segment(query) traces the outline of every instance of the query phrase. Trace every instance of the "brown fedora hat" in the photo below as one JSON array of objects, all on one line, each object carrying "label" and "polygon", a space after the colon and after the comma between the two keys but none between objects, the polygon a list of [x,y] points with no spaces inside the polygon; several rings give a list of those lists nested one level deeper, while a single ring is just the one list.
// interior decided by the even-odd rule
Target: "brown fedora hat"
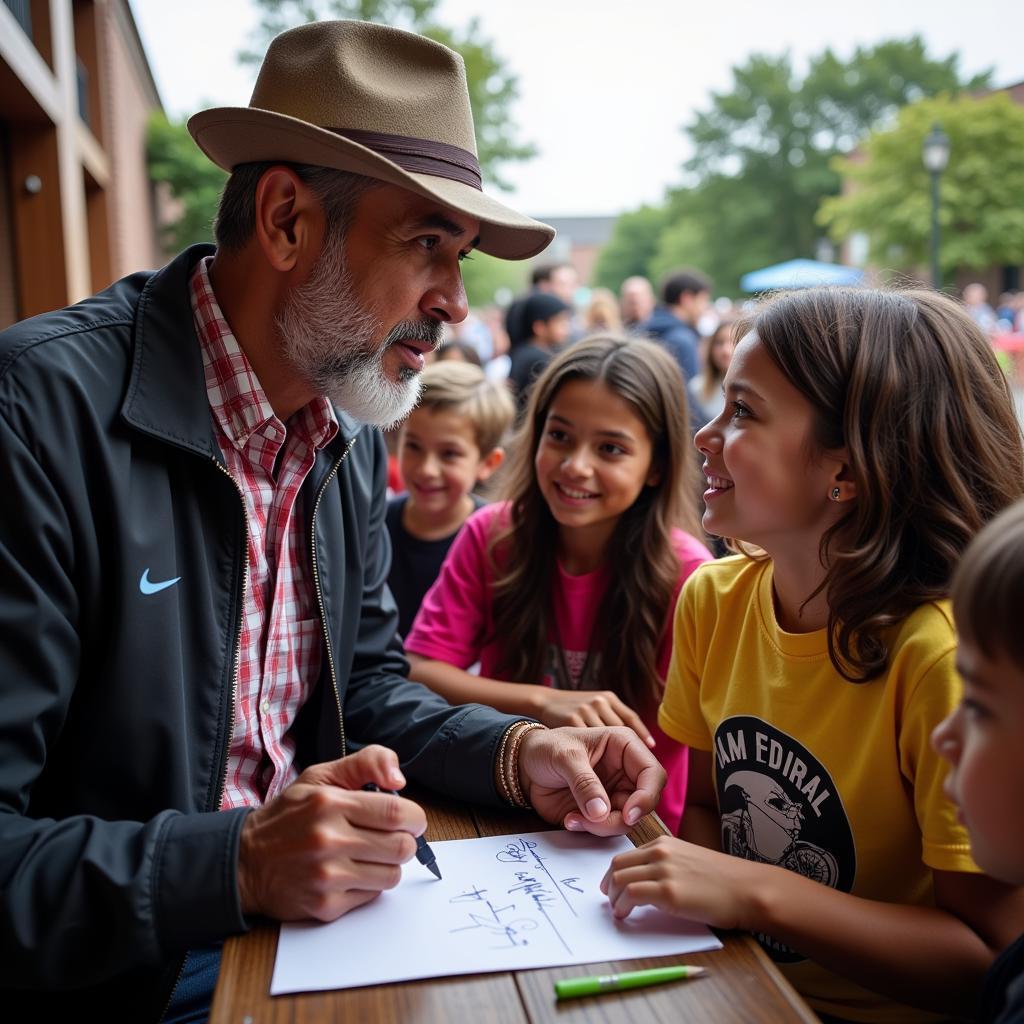
[{"label": "brown fedora hat", "polygon": [[357,20],[312,22],[285,32],[273,39],[263,63],[248,107],[222,107],[201,111],[188,120],[188,129],[199,146],[214,163],[228,171],[241,163],[275,161],[308,164],[354,172],[409,189],[481,221],[479,249],[504,259],[526,259],[542,251],[554,237],[553,228],[516,212],[483,193],[463,58],[443,45],[413,33]]}]

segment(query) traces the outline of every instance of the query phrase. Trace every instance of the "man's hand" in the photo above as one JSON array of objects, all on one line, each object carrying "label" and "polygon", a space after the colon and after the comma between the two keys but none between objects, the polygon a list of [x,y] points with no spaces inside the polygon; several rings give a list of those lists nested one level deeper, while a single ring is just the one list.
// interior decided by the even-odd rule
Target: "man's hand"
[{"label": "man's hand", "polygon": [[655,744],[654,738],[638,714],[611,691],[577,690],[563,690],[545,687],[543,703],[536,716],[542,723],[552,728],[566,726],[584,727],[591,726],[625,726],[633,729],[650,748]]},{"label": "man's hand", "polygon": [[373,783],[385,790],[405,787],[396,754],[381,746],[370,746],[346,758],[310,767],[277,798],[248,815],[242,829],[237,880],[243,913],[260,914],[282,921],[312,919],[331,921],[399,883],[402,865],[416,853],[415,837],[425,832],[426,820],[422,809],[413,802],[388,793],[362,792],[363,784]]},{"label": "man's hand", "polygon": [[632,729],[620,728],[588,728],[532,729],[523,737],[519,754],[519,776],[526,797],[539,814],[550,822],[560,822],[568,829],[603,835],[625,834],[644,814],[654,810],[667,776],[658,761]]}]

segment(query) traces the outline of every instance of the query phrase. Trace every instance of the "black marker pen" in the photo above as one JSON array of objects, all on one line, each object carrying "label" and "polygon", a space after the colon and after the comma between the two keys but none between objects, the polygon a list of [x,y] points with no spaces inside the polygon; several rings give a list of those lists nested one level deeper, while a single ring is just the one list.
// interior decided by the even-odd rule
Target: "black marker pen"
[{"label": "black marker pen", "polygon": [[[442,876],[436,863],[436,859],[430,847],[421,834],[416,840],[416,859],[427,868],[440,880]],[[372,783],[368,783],[362,786],[363,791],[374,792],[381,792],[380,787]],[[397,796],[399,792],[392,790],[385,791]]]}]

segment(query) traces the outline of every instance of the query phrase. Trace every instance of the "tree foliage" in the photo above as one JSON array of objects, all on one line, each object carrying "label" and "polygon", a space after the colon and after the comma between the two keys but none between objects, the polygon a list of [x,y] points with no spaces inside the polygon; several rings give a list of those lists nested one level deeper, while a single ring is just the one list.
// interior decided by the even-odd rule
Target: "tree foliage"
[{"label": "tree foliage", "polygon": [[193,243],[212,241],[212,225],[220,193],[227,176],[200,151],[182,123],[169,121],[163,113],[152,115],[147,127],[147,161],[150,179],[167,190],[171,206],[177,213],[173,221],[161,226],[161,242],[166,253],[170,254]]},{"label": "tree foliage", "polygon": [[462,263],[462,274],[469,305],[474,308],[480,308],[495,304],[500,290],[514,295],[524,290],[527,283],[528,263],[521,261],[507,261],[476,251]]},{"label": "tree foliage", "polygon": [[253,47],[238,54],[242,63],[259,64],[271,39],[284,30],[307,22],[332,18],[373,21],[415,31],[460,52],[465,62],[469,94],[474,120],[479,161],[485,181],[501,189],[509,188],[501,173],[502,164],[534,157],[536,150],[532,145],[516,141],[516,127],[511,116],[511,109],[518,95],[517,77],[507,69],[491,41],[482,36],[478,20],[473,18],[463,31],[440,25],[434,18],[438,0],[255,0],[262,16]]},{"label": "tree foliage", "polygon": [[331,18],[351,19],[384,23],[418,32],[429,24],[440,0],[256,0],[260,15],[260,22],[255,34],[254,47],[241,52],[238,59],[243,63],[259,65],[271,39],[287,29],[303,23]]},{"label": "tree foliage", "polygon": [[982,97],[939,98],[917,102],[901,111],[894,126],[874,134],[865,142],[858,160],[837,160],[835,170],[849,178],[851,186],[847,194],[824,201],[818,218],[839,241],[858,231],[868,235],[871,261],[880,266],[905,271],[927,264],[931,233],[931,198],[929,176],[922,162],[922,143],[934,124],[939,124],[950,140],[950,160],[941,180],[939,219],[941,230],[940,264],[945,273],[960,267],[982,268],[995,264],[1024,264],[1024,147],[1024,110],[1003,93]]},{"label": "tree foliage", "polygon": [[594,271],[594,284],[616,290],[624,279],[635,275],[646,275],[657,250],[659,238],[669,223],[667,210],[662,207],[644,205],[638,209],[621,215],[616,220],[611,238],[601,249]]},{"label": "tree foliage", "polygon": [[683,184],[666,203],[664,237],[659,240],[646,270],[652,274],[678,255],[710,272],[722,293],[735,293],[742,274],[770,263],[798,257],[814,257],[822,232],[815,218],[821,200],[839,193],[840,175],[833,163],[836,156],[850,153],[871,130],[893,122],[900,107],[924,97],[978,88],[988,82],[989,72],[966,79],[960,72],[958,54],[935,60],[927,55],[923,41],[918,36],[858,48],[845,60],[829,49],[810,60],[805,73],[799,73],[789,56],[754,55],[733,70],[730,90],[712,94],[708,108],[697,113],[685,128],[694,150],[684,167]]}]

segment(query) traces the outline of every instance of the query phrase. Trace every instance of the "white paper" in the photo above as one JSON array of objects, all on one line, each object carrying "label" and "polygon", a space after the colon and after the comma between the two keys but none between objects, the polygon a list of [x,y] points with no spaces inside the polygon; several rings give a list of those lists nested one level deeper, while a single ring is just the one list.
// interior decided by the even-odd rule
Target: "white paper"
[{"label": "white paper", "polygon": [[626,837],[604,838],[561,831],[430,843],[444,878],[439,881],[414,859],[404,866],[400,885],[329,924],[283,924],[271,984],[271,994],[356,987],[440,976],[514,970],[678,954],[722,947],[707,928],[648,907],[635,910],[625,921],[617,922],[598,886],[614,855],[634,848]]}]

